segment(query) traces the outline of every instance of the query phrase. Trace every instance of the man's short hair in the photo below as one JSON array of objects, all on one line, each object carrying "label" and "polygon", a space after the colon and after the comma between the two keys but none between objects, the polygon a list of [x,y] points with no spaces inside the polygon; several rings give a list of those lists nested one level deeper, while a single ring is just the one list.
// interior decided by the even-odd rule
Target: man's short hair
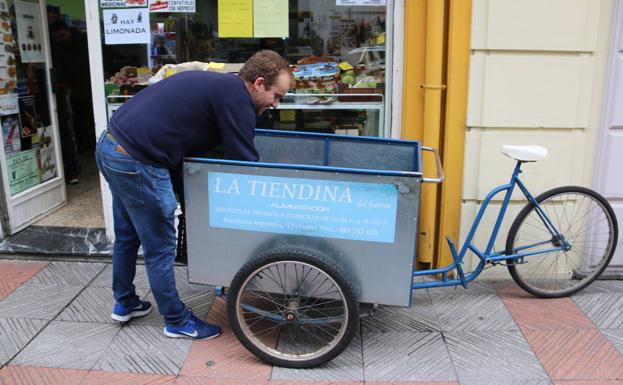
[{"label": "man's short hair", "polygon": [[283,57],[276,52],[271,50],[261,50],[252,55],[246,62],[239,72],[239,76],[244,80],[250,83],[254,83],[256,79],[260,77],[264,78],[266,87],[272,86],[282,71],[285,71],[291,75],[289,64]]}]

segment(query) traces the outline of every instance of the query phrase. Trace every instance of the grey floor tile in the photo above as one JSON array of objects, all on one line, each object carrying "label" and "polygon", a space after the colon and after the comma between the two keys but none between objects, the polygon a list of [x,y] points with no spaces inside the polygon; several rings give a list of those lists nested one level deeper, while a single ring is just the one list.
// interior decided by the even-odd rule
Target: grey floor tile
[{"label": "grey floor tile", "polygon": [[60,368],[85,369],[91,369],[119,331],[119,326],[103,324],[53,321],[13,360],[11,364],[26,366],[38,366]]},{"label": "grey floor tile", "polygon": [[381,306],[371,315],[361,319],[362,333],[379,332],[421,332],[440,331],[439,323],[430,298],[427,293],[423,292],[414,295],[411,307]]},{"label": "grey floor tile", "polygon": [[572,298],[578,306],[597,327],[604,329],[623,329],[623,296],[619,293],[581,293]]},{"label": "grey floor tile", "polygon": [[444,332],[444,337],[457,373],[459,381],[495,381],[548,380],[548,376],[520,331],[462,331],[460,332]]},{"label": "grey floor tile", "polygon": [[165,337],[161,327],[135,325],[129,324],[124,326],[95,365],[94,370],[142,373],[169,374],[177,375],[191,346],[192,341],[188,339],[173,339]]},{"label": "grey floor tile", "polygon": [[[108,264],[104,270],[94,279],[90,286],[104,287],[111,288],[112,286],[112,265]],[[137,289],[141,288],[145,291],[149,289],[149,284],[146,273],[144,265],[140,264],[136,266],[136,273],[134,281],[134,284]]]},{"label": "grey floor tile", "polygon": [[[86,287],[82,293],[59,315],[58,320],[82,322],[103,323],[117,323],[111,319],[111,312],[114,301],[111,289],[102,287]],[[137,288],[137,294],[143,298],[146,294],[141,291],[145,289]]]},{"label": "grey floor tile", "polygon": [[9,318],[31,318],[51,320],[55,318],[72,300],[83,288],[79,286],[36,284],[30,282],[21,286],[7,297],[0,301],[0,315]]},{"label": "grey floor tile", "polygon": [[494,294],[479,294],[469,295],[444,294],[440,295],[431,295],[433,306],[437,315],[442,331],[474,330],[519,330],[512,317],[498,296]]},{"label": "grey floor tile", "polygon": [[580,294],[591,293],[623,293],[623,280],[597,280],[592,283],[581,291]]},{"label": "grey floor tile", "polygon": [[456,381],[456,376],[446,347],[440,333],[434,332],[426,333],[367,333],[363,335],[363,353],[365,381]]},{"label": "grey floor tile", "polygon": [[339,355],[324,365],[310,369],[290,369],[278,367],[273,367],[271,379],[276,380],[318,381],[363,381],[363,370],[362,355],[361,338],[358,333],[348,347]]},{"label": "grey floor tile", "polygon": [[89,284],[106,266],[106,264],[100,263],[74,262],[50,262],[47,266],[31,279],[32,283],[46,284],[67,285],[83,286]]},{"label": "grey floor tile", "polygon": [[603,335],[610,341],[621,354],[623,354],[623,329],[605,329],[607,330],[602,330]]},{"label": "grey floor tile", "polygon": [[34,319],[0,318],[0,366],[7,364],[10,359],[17,353],[46,325],[47,321]]}]

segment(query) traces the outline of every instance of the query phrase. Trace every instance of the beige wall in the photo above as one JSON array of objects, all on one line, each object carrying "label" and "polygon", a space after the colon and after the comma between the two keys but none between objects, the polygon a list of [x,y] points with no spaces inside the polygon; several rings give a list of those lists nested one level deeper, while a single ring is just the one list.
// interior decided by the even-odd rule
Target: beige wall
[{"label": "beige wall", "polygon": [[[549,155],[546,160],[526,165],[522,179],[533,193],[537,194],[555,186],[573,184],[591,186],[601,116],[613,4],[613,0],[473,0],[472,34],[465,164],[461,226],[461,242],[465,237],[482,201],[492,187],[508,182],[514,162],[499,152],[500,144],[536,144],[548,147]],[[477,247],[484,250],[497,213],[498,203],[490,206],[475,240]],[[496,244],[496,249],[503,248],[510,223],[523,204],[519,199],[522,195],[515,194],[513,203]],[[504,268],[489,270],[495,274],[507,274]],[[470,269],[470,258],[466,258],[466,268]]]}]

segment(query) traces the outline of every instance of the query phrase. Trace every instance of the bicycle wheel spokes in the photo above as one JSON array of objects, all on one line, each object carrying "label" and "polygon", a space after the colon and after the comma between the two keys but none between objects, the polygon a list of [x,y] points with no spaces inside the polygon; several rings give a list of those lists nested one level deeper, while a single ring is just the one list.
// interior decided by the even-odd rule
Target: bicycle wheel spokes
[{"label": "bicycle wheel spokes", "polygon": [[308,359],[321,355],[340,341],[346,329],[348,318],[348,309],[341,289],[329,275],[314,266],[299,261],[281,261],[264,266],[251,274],[242,286],[238,299],[238,306],[240,325],[245,336],[266,353],[277,358],[292,360],[301,359]]},{"label": "bicycle wheel spokes", "polygon": [[540,251],[543,253],[524,257],[520,260],[508,265],[513,279],[523,288],[535,295],[547,297],[557,297],[572,294],[592,282],[604,269],[612,256],[617,233],[614,215],[605,200],[590,190],[577,187],[567,187],[551,190],[537,198],[543,210],[560,236],[550,232],[534,206],[529,205],[519,214],[512,226],[507,243],[507,250],[516,253],[527,253]]}]

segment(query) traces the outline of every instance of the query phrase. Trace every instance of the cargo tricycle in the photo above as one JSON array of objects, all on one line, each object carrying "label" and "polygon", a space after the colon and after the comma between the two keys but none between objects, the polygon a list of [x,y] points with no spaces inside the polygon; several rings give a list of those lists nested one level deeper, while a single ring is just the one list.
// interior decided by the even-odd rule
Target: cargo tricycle
[{"label": "cargo tricycle", "polygon": [[[215,285],[217,294],[226,296],[228,315],[232,330],[243,345],[260,358],[274,365],[295,368],[309,368],[329,361],[346,348],[359,328],[360,303],[410,307],[413,289],[460,285],[466,287],[486,268],[496,265],[506,266],[515,282],[531,294],[546,298],[568,296],[589,285],[603,272],[613,255],[618,236],[617,223],[613,210],[604,198],[590,189],[576,186],[557,187],[533,197],[519,177],[524,163],[545,159],[548,150],[539,146],[502,146],[502,153],[516,161],[509,182],[493,189],[484,199],[462,246],[457,248],[451,238],[446,238],[454,261],[446,267],[423,270],[416,270],[419,201],[422,183],[442,183],[443,173],[438,152],[413,141],[257,129],[255,140],[261,162],[251,162],[204,158],[186,158],[184,164],[184,190],[189,281],[196,283]],[[482,250],[473,241],[487,207],[498,193],[504,193],[490,239]],[[511,224],[503,250],[496,250],[494,246],[508,207],[520,196],[528,201]],[[429,177],[422,174],[422,153],[431,153],[436,162],[437,176]],[[478,262],[472,271],[465,271],[463,262],[467,252],[474,253]]]}]

